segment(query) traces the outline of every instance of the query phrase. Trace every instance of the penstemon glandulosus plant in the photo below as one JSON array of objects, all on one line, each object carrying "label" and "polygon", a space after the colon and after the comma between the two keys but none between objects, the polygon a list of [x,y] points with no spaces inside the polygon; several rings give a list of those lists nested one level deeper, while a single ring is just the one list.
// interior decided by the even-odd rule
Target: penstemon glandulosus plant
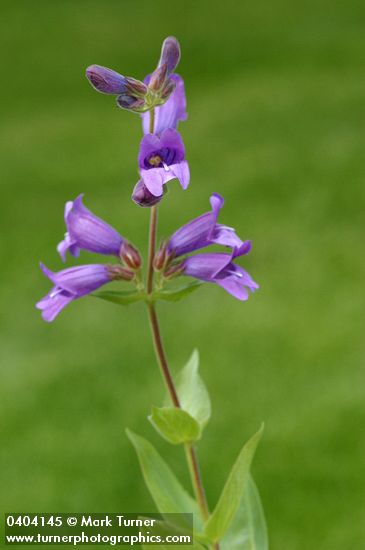
[{"label": "penstemon glandulosus plant", "polygon": [[[115,95],[118,107],[140,114],[144,133],[138,156],[140,178],[133,191],[132,198],[135,203],[150,210],[149,248],[146,279],[143,275],[141,255],[134,245],[83,205],[83,194],[65,205],[66,235],[56,248],[64,262],[68,253],[78,257],[80,250],[115,257],[115,263],[88,264],[53,272],[41,264],[42,271],[53,282],[53,289],[36,304],[47,322],[53,321],[63,308],[71,302],[90,293],[102,299],[122,305],[144,300],[147,306],[156,356],[170,400],[169,406],[153,407],[149,420],[160,435],[170,443],[184,446],[195,498],[186,491],[152,445],[147,440],[128,430],[127,434],[137,453],[145,482],[160,513],[194,513],[194,549],[249,550],[268,550],[266,526],[258,492],[250,474],[250,466],[262,432],[262,428],[244,445],[230,473],[216,505],[211,513],[208,505],[194,445],[201,438],[203,430],[210,417],[211,407],[208,392],[198,373],[199,354],[194,353],[174,382],[164,350],[155,304],[160,300],[178,301],[197,289],[204,282],[215,283],[239,300],[244,301],[259,287],[235,260],[250,252],[251,243],[240,239],[232,228],[218,223],[218,217],[224,202],[220,194],[214,193],[210,196],[211,209],[178,229],[156,249],[158,203],[163,199],[168,181],[177,179],[184,190],[188,187],[190,178],[189,168],[182,139],[176,128],[180,121],[187,120],[184,80],[174,71],[180,60],[180,45],[174,37],[168,37],[163,44],[158,66],[143,82],[97,65],[90,66],[85,73],[92,86],[101,93]],[[134,285],[132,290],[93,292],[110,281],[126,281]],[[194,253],[212,245],[226,247],[224,252]],[[193,277],[195,281],[176,286],[175,280],[182,276]]]}]

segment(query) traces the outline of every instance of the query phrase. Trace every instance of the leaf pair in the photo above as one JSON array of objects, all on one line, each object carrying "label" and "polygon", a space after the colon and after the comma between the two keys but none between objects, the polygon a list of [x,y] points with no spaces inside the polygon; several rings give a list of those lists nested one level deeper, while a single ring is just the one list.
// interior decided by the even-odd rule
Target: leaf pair
[{"label": "leaf pair", "polygon": [[[232,468],[216,506],[209,518],[204,524],[198,504],[182,486],[174,474],[152,445],[148,441],[128,430],[127,434],[136,451],[146,484],[158,509],[161,514],[179,514],[194,513],[194,550],[202,550],[213,543],[219,541],[221,550],[268,550],[268,545],[265,521],[258,492],[250,475],[251,464],[263,431],[262,426],[259,431],[245,444]],[[161,408],[153,407],[149,420],[161,436],[172,444],[192,443],[200,438],[203,430],[211,416],[211,405],[208,392],[198,373],[199,361],[198,351],[194,351],[190,359],[176,379],[176,386],[181,408],[166,406]]]},{"label": "leaf pair", "polygon": [[194,281],[174,288],[157,291],[156,289],[150,296],[144,291],[133,290],[115,291],[102,291],[92,294],[92,296],[117,304],[123,306],[127,306],[133,303],[141,301],[148,303],[153,303],[159,300],[174,302],[181,300],[199,288],[203,283],[200,281]]},{"label": "leaf pair", "polygon": [[258,493],[249,472],[251,463],[257,446],[262,434],[263,427],[245,444],[232,469],[216,506],[208,521],[203,525],[198,506],[195,500],[187,493],[171,470],[152,445],[148,441],[128,430],[127,434],[136,451],[138,457],[145,482],[160,513],[164,514],[175,513],[185,514],[190,512],[194,514],[194,526],[195,540],[193,548],[197,550],[201,549],[211,541],[221,541],[221,550],[267,550],[268,546],[266,529],[264,517]]}]

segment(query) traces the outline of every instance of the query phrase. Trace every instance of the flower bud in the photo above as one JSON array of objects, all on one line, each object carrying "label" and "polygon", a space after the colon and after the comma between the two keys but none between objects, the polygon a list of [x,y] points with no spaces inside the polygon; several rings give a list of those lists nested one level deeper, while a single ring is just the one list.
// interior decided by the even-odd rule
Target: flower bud
[{"label": "flower bud", "polygon": [[167,247],[167,241],[163,241],[159,249],[155,255],[153,263],[153,268],[154,266],[155,271],[162,271],[165,267],[168,254]]},{"label": "flower bud", "polygon": [[184,270],[184,267],[183,262],[179,262],[181,263],[176,263],[171,265],[164,273],[164,278],[169,280],[173,278],[177,277],[183,274]]},{"label": "flower bud", "polygon": [[132,195],[132,200],[137,204],[142,207],[150,207],[160,202],[163,197],[163,193],[161,196],[154,196],[148,189],[141,178],[135,186]]},{"label": "flower bud", "polygon": [[158,67],[152,74],[149,83],[149,87],[152,91],[156,92],[160,91],[164,84],[166,79],[167,73],[167,65],[165,62],[164,64]]},{"label": "flower bud", "polygon": [[131,77],[127,77],[125,78],[126,88],[127,92],[131,94],[130,95],[144,98],[148,91],[147,85],[142,82],[138,80]]},{"label": "flower bud", "polygon": [[130,243],[126,241],[123,241],[120,251],[120,257],[121,259],[127,267],[133,270],[138,270],[141,266],[142,262],[140,254],[138,250]]},{"label": "flower bud", "polygon": [[167,65],[167,74],[171,74],[175,69],[179,63],[181,54],[180,50],[180,46],[176,38],[172,36],[165,38],[162,46],[161,55],[158,66],[160,66],[166,63]]},{"label": "flower bud", "polygon": [[121,108],[137,112],[143,112],[145,109],[145,103],[144,99],[129,95],[127,92],[123,94],[119,95],[116,99],[117,106]]},{"label": "flower bud", "polygon": [[120,94],[126,91],[126,87],[127,79],[123,76],[116,72],[108,68],[97,65],[90,65],[86,70],[86,76],[93,87],[98,91],[102,93],[109,94]]},{"label": "flower bud", "polygon": [[175,89],[176,87],[176,82],[172,81],[174,80],[168,79],[170,80],[167,80],[161,92],[161,97],[164,101],[164,102],[168,99]]},{"label": "flower bud", "polygon": [[109,278],[112,280],[123,280],[130,281],[135,278],[135,274],[131,271],[130,270],[117,265],[108,265],[107,269],[108,269]]}]

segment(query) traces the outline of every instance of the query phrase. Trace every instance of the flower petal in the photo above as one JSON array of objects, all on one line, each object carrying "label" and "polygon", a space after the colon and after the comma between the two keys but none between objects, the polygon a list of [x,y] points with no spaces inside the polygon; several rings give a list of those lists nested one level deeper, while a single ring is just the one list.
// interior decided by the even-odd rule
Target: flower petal
[{"label": "flower petal", "polygon": [[75,296],[60,289],[54,287],[49,294],[39,301],[35,306],[42,311],[42,318],[48,322],[52,322],[62,309],[75,299]]},{"label": "flower petal", "polygon": [[177,164],[174,164],[170,166],[170,170],[173,174],[179,181],[183,190],[186,190],[190,182],[190,172],[188,162],[185,160]]},{"label": "flower petal", "polygon": [[184,274],[190,276],[206,281],[212,281],[216,275],[226,267],[231,262],[231,255],[222,253],[207,253],[205,254],[199,254],[186,258],[183,263]]},{"label": "flower petal", "polygon": [[223,288],[229,293],[239,300],[244,301],[248,299],[249,294],[245,286],[241,284],[241,283],[235,276],[230,276],[223,279],[219,279],[212,281],[214,282]]},{"label": "flower petal", "polygon": [[80,297],[93,291],[111,280],[107,266],[103,264],[92,264],[73,267],[57,272],[53,272],[41,263],[41,268],[44,274],[53,282],[55,286],[70,293],[76,297]]}]

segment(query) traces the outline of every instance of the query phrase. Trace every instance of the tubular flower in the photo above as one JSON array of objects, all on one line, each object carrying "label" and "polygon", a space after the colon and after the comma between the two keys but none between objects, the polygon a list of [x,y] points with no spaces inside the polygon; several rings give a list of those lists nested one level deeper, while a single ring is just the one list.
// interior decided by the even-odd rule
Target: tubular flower
[{"label": "tubular flower", "polygon": [[134,277],[133,273],[119,266],[99,264],[84,265],[70,268],[57,272],[53,272],[40,263],[43,272],[51,281],[54,285],[50,292],[36,304],[36,307],[42,311],[42,316],[44,320],[49,322],[53,321],[63,308],[73,301],[92,292],[105,284],[114,280],[130,280]]},{"label": "tubular flower", "polygon": [[205,282],[209,282],[217,284],[223,288],[229,293],[239,300],[244,301],[248,299],[249,291],[253,292],[259,288],[246,271],[242,267],[235,264],[233,260],[238,257],[247,254],[250,249],[250,245],[246,242],[239,248],[233,250],[231,254],[215,253],[200,254],[186,258],[181,265],[184,275],[190,276],[201,280]]},{"label": "tubular flower", "polygon": [[244,243],[236,234],[233,228],[217,223],[217,219],[220,211],[224,204],[224,198],[217,193],[213,193],[210,198],[210,202],[212,210],[192,220],[180,228],[172,235],[168,241],[167,249],[170,255],[178,257],[213,244],[218,244],[234,248],[238,248],[250,241]]},{"label": "tubular flower", "polygon": [[138,160],[141,178],[150,193],[156,197],[160,197],[163,193],[163,185],[174,178],[178,179],[183,189],[186,189],[189,184],[190,178],[189,166],[185,158],[185,148],[180,134],[175,129],[165,129],[160,136],[152,134],[145,135],[141,142]]},{"label": "tubular flower", "polygon": [[100,254],[119,256],[121,246],[124,240],[118,232],[108,224],[100,218],[96,216],[84,206],[82,201],[83,195],[81,194],[73,201],[67,202],[65,208],[65,222],[67,229],[64,240],[59,243],[57,250],[65,262],[67,249],[73,256],[77,257],[81,249]]}]

